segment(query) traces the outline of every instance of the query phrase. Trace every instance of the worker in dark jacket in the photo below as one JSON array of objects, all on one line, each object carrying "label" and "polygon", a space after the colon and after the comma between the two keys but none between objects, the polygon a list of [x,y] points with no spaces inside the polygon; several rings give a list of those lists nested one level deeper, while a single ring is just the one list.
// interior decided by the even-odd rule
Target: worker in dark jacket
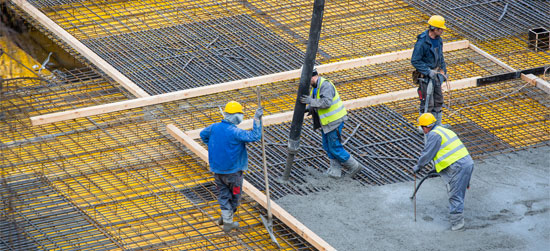
[{"label": "worker in dark jacket", "polygon": [[[419,86],[418,91],[420,101],[420,114],[428,112],[432,113],[437,120],[437,124],[441,126],[442,114],[443,96],[441,86],[443,82],[447,79],[447,71],[443,53],[443,44],[441,36],[446,27],[444,18],[438,15],[433,15],[428,21],[429,29],[417,36],[417,41],[415,45],[411,59],[411,63],[417,69],[413,73],[413,77]],[[429,100],[427,112],[425,111],[426,95],[432,95]],[[432,93],[427,93],[430,79],[433,87]]]},{"label": "worker in dark jacket", "polygon": [[263,114],[262,108],[257,109],[254,118],[253,129],[249,131],[238,128],[237,125],[243,121],[243,108],[238,102],[232,101],[225,106],[224,113],[224,118],[221,122],[213,124],[207,127],[200,132],[200,136],[203,142],[208,145],[209,161],[210,169],[214,174],[215,182],[219,191],[218,200],[220,205],[222,218],[217,222],[223,225],[223,231],[227,233],[234,229],[238,228],[239,224],[233,221],[233,217],[239,205],[241,196],[243,180],[243,171],[247,170],[248,160],[246,148],[246,143],[261,140],[261,125],[260,119]]},{"label": "worker in dark jacket", "polygon": [[436,118],[430,113],[424,113],[418,118],[419,124],[427,137],[426,143],[416,166],[413,171],[417,173],[433,159],[435,169],[446,183],[449,200],[449,206],[451,226],[451,230],[455,231],[464,229],[464,216],[463,216],[465,192],[469,185],[470,179],[473,171],[474,163],[468,151],[456,134],[452,131],[444,128],[436,124]]},{"label": "worker in dark jacket", "polygon": [[342,177],[342,167],[348,171],[348,176],[352,177],[362,170],[362,165],[352,156],[345,150],[341,142],[341,133],[344,123],[347,119],[347,112],[333,83],[326,79],[319,76],[317,70],[313,69],[312,77],[310,82],[312,87],[309,95],[305,95],[300,98],[301,103],[309,105],[307,109],[313,116],[314,130],[321,128],[322,136],[322,145],[327,154],[330,161],[330,165],[326,173],[329,177],[338,178]]}]

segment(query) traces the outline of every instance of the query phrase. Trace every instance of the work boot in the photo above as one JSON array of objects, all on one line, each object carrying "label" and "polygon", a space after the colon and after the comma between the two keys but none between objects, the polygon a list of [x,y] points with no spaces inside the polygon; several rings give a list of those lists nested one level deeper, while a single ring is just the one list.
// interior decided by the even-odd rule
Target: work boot
[{"label": "work boot", "polygon": [[446,124],[442,124],[442,112],[436,112],[438,113],[433,113],[435,118],[436,118],[437,121],[436,122],[437,125],[447,129],[451,128],[450,127],[450,125]]},{"label": "work boot", "polygon": [[228,233],[232,231],[233,229],[237,229],[239,225],[239,223],[237,222],[233,222],[233,213],[229,210],[222,210],[223,231],[226,233]]},{"label": "work boot", "polygon": [[453,224],[451,228],[452,231],[461,231],[465,229],[465,223],[463,217],[461,220]]},{"label": "work boot", "polygon": [[327,175],[332,178],[341,178],[342,174],[342,167],[337,159],[330,159],[330,166],[325,173]]},{"label": "work boot", "polygon": [[358,162],[353,156],[350,156],[350,157],[347,161],[343,163],[343,167],[344,167],[346,171],[348,171],[347,177],[353,178],[354,176],[362,170],[363,166],[363,165]]}]

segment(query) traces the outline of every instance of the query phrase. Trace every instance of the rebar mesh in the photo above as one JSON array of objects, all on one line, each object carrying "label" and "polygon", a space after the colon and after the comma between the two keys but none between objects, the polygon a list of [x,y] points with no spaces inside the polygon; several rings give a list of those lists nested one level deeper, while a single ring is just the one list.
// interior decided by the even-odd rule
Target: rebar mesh
[{"label": "rebar mesh", "polygon": [[[478,44],[480,48],[514,68],[521,69],[550,65],[550,52],[541,50],[535,51],[528,48],[528,30],[540,27],[550,29],[550,3],[546,1],[537,1],[533,0],[525,1],[495,0],[463,1],[464,0],[446,1],[433,0],[427,1],[405,1],[416,7],[428,15],[442,15],[447,21],[447,26],[463,35],[469,40]],[[445,39],[446,33],[442,35]]]}]

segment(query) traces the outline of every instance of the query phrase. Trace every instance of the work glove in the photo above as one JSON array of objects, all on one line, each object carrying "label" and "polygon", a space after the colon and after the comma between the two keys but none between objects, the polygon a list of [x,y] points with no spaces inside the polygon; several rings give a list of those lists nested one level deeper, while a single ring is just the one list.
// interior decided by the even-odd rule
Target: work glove
[{"label": "work glove", "polygon": [[261,107],[257,109],[256,110],[254,117],[254,120],[258,120],[259,121],[263,115],[263,108]]},{"label": "work glove", "polygon": [[307,95],[302,95],[304,96],[300,97],[300,102],[303,104],[311,104],[311,103],[313,99],[313,98]]},{"label": "work glove", "polygon": [[421,168],[420,166],[416,165],[413,167],[413,172],[416,174],[420,172]]}]

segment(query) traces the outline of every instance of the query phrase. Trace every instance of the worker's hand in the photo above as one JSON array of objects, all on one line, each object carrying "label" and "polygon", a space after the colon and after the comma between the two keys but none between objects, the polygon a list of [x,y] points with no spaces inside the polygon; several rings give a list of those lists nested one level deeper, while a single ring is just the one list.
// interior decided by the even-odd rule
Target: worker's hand
[{"label": "worker's hand", "polygon": [[420,166],[416,165],[413,167],[413,172],[416,174],[420,172],[421,168]]},{"label": "worker's hand", "polygon": [[256,120],[260,120],[263,115],[263,107],[261,107],[257,109],[255,113],[254,118]]},{"label": "worker's hand", "polygon": [[312,97],[311,97],[307,95],[302,95],[304,96],[300,97],[300,102],[303,104],[310,104],[312,101]]}]

